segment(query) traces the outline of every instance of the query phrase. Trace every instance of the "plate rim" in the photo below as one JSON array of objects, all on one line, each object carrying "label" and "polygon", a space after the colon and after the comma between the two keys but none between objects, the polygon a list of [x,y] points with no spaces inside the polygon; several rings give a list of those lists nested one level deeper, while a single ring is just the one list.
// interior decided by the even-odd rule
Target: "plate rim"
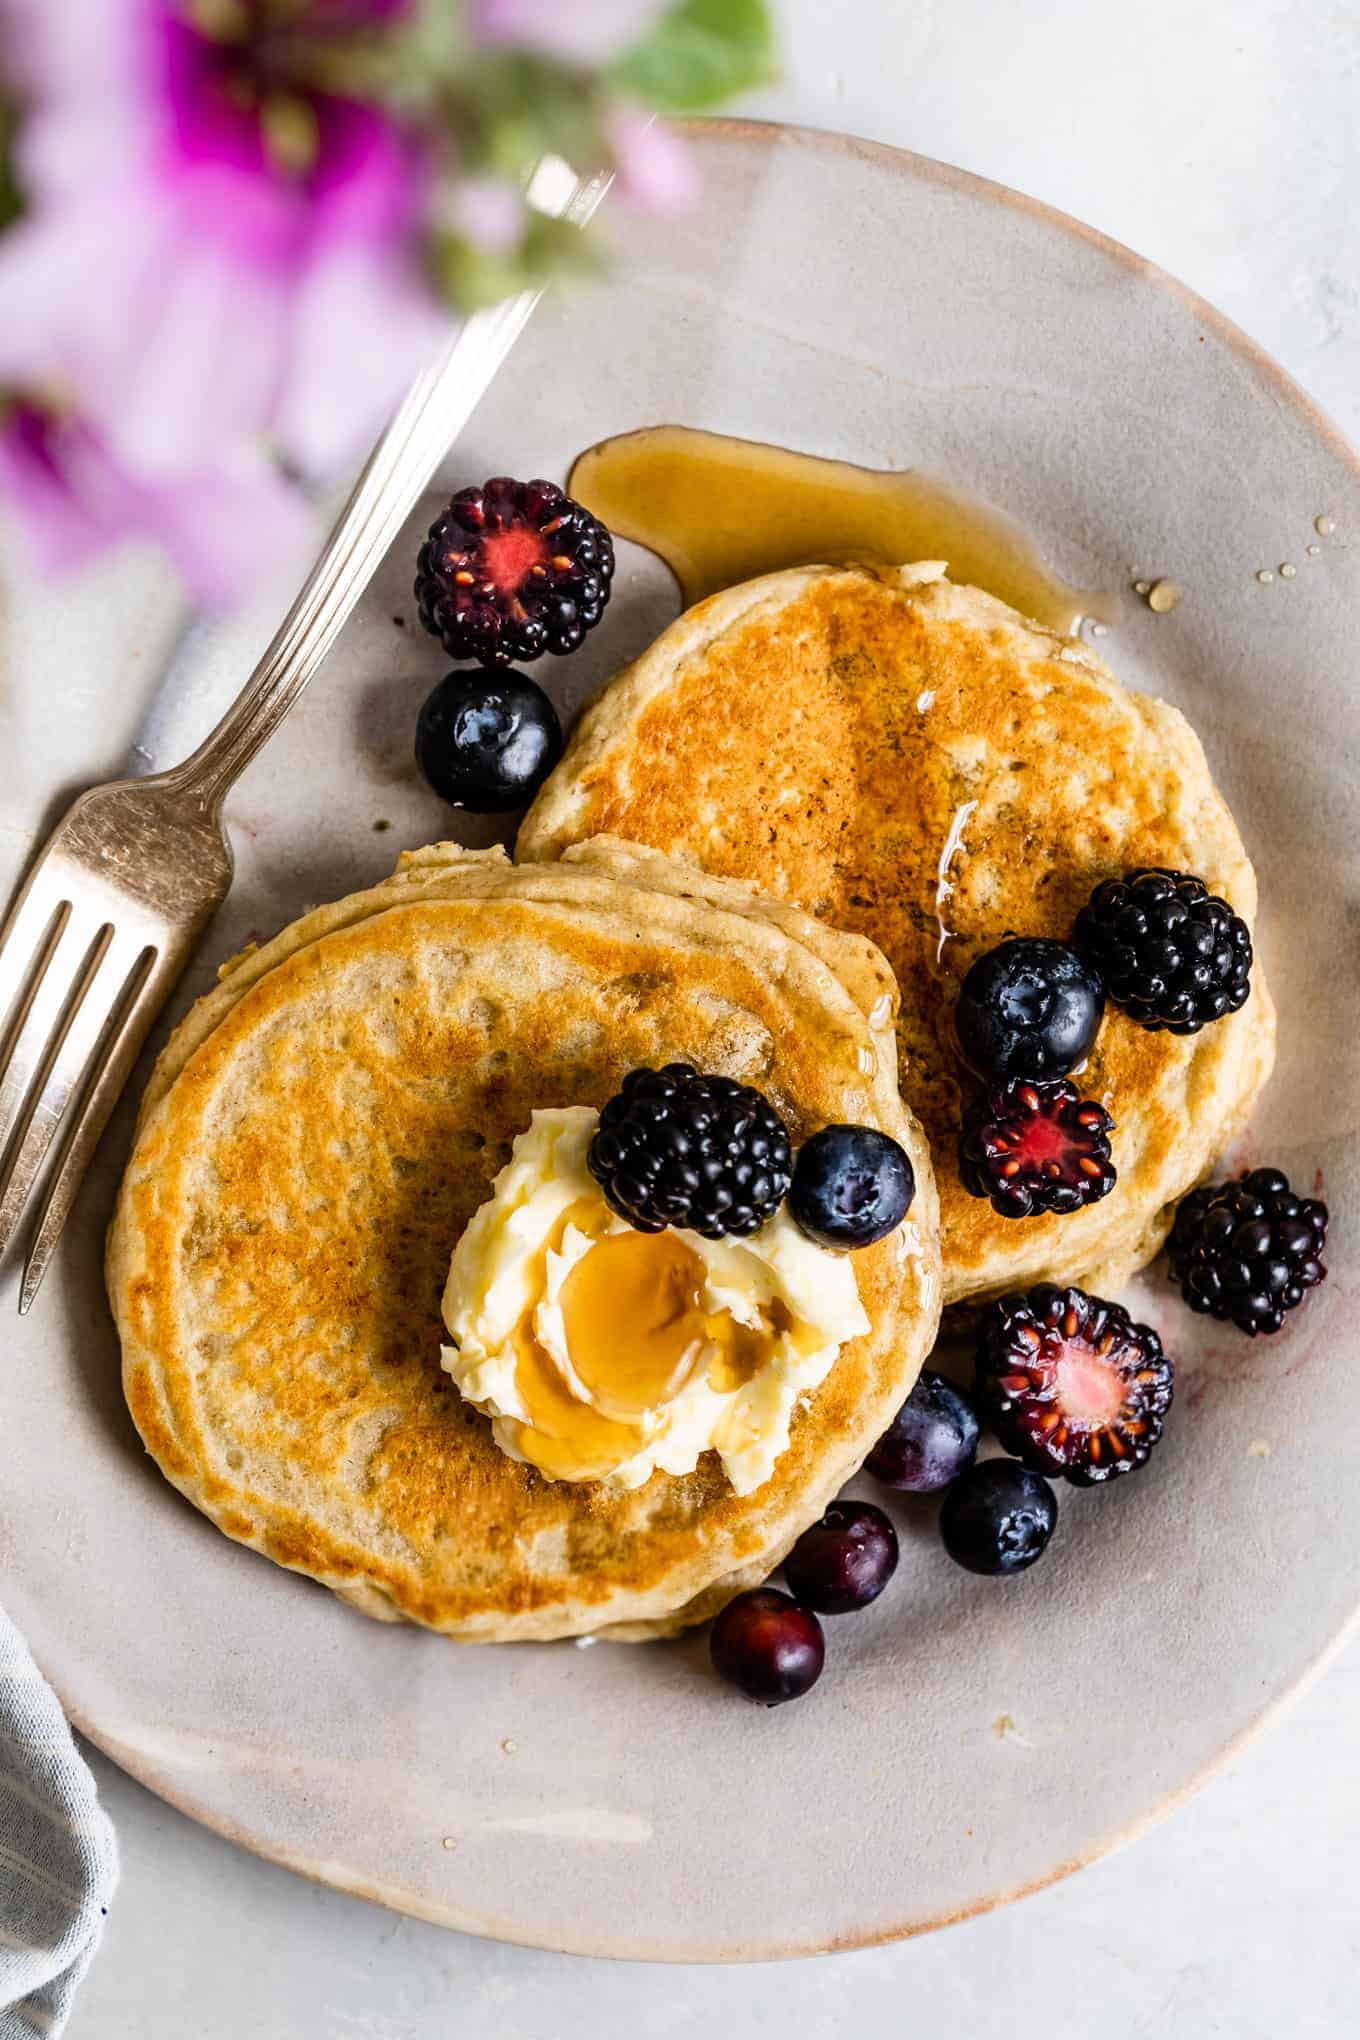
[{"label": "plate rim", "polygon": [[1039,220],[1086,244],[1132,273],[1155,284],[1198,315],[1261,377],[1307,418],[1360,481],[1360,451],[1298,380],[1236,321],[1151,258],[1061,208],[984,175],[901,146],[814,125],[748,116],[693,117],[669,123],[676,131],[691,140],[745,141],[769,146],[788,140],[808,149],[823,149],[883,165]]},{"label": "plate rim", "polygon": [[[695,1947],[610,1945],[588,1937],[566,1940],[472,1917],[399,1886],[384,1884],[333,1859],[316,1860],[244,1828],[160,1771],[156,1763],[99,1726],[64,1690],[64,1682],[41,1665],[75,1731],[127,1776],[188,1819],[251,1855],[320,1885],[434,1925],[502,1943],[599,1959],[676,1964],[774,1962],[882,1947],[984,1915],[1057,1884],[1149,1831],[1210,1783],[1311,1688],[1360,1630],[1359,1578],[1349,1613],[1317,1651],[1261,1701],[1255,1712],[1196,1769],[1132,1818],[1094,1837],[1088,1847],[1036,1877],[992,1891],[965,1907],[946,1911],[920,1910],[891,1925],[857,1933],[763,1945],[755,1952],[737,1945]],[[1282,365],[1230,317],[1160,265],[1073,214],[996,180],[910,149],[836,129],[749,115],[678,119],[669,124],[681,135],[700,144],[747,143],[769,150],[792,144],[805,151],[865,160],[897,175],[1025,215],[1086,246],[1192,311],[1272,395],[1302,419],[1360,482],[1360,453],[1321,406]]]}]

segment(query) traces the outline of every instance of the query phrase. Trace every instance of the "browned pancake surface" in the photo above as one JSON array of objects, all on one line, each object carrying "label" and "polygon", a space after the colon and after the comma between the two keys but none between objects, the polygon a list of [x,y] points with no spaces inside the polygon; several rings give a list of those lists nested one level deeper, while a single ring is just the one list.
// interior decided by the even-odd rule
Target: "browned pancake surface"
[{"label": "browned pancake surface", "polygon": [[[682,1612],[691,1620],[767,1569],[869,1448],[930,1348],[939,1306],[934,1204],[925,1144],[896,1101],[891,1040],[865,1010],[884,1001],[882,959],[798,918],[766,919],[737,889],[609,847],[547,872],[454,853],[410,865],[405,878],[311,917],[233,971],[173,1040],[154,1081],[110,1241],[110,1291],[124,1344],[125,1389],[135,1421],[167,1475],[229,1534],[347,1594],[370,1612],[404,1616],[474,1639],[566,1634],[615,1621],[665,1627]],[[763,1085],[800,1135],[828,1119],[865,1116],[889,1127],[914,1150],[923,1185],[908,1229],[855,1260],[872,1334],[847,1346],[795,1426],[771,1482],[738,1499],[711,1454],[689,1478],[657,1476],[634,1494],[548,1480],[507,1457],[440,1367],[440,1298],[453,1246],[536,1107],[604,1103],[629,1067],[681,1056]]]},{"label": "browned pancake surface", "polygon": [[1066,936],[1095,883],[1142,864],[1194,870],[1252,923],[1257,889],[1242,844],[1189,725],[1167,704],[1125,691],[1086,647],[1034,628],[993,598],[922,571],[810,568],[764,577],[690,610],[597,700],[525,822],[517,850],[522,857],[551,858],[578,837],[606,830],[745,878],[833,923],[868,935],[886,954],[900,982],[899,1047],[903,1092],[929,1132],[939,1181],[947,1296],[959,1299],[1041,1279],[1121,1278],[1155,1252],[1168,1222],[1167,1206],[1201,1175],[1244,1114],[1270,1067],[1274,1018],[1258,966],[1252,999],[1241,1013],[1186,1040],[1147,1032],[1111,1011],[1079,1086],[1114,1112],[1118,1188],[1099,1204],[1077,1215],[1008,1221],[962,1190],[955,1161],[961,1110],[972,1089],[950,1039],[959,981],[974,958],[1010,933]]}]

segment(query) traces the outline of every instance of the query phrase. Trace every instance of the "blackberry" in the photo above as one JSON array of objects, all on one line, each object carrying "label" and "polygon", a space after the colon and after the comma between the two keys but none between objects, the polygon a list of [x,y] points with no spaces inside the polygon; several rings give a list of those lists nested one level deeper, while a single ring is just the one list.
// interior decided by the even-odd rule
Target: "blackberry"
[{"label": "blackberry", "polygon": [[1045,1284],[997,1302],[981,1321],[976,1358],[975,1407],[1006,1449],[1035,1471],[1090,1487],[1142,1466],[1160,1437],[1173,1392],[1173,1369],[1154,1330],[1131,1320],[1124,1308],[1074,1288],[1061,1289]]},{"label": "blackberry", "polygon": [[1191,1309],[1233,1323],[1250,1336],[1279,1332],[1286,1313],[1298,1306],[1327,1273],[1321,1259],[1329,1218],[1326,1204],[1294,1194],[1283,1172],[1261,1167],[1227,1183],[1194,1190],[1179,1207],[1168,1244],[1170,1273]]},{"label": "blackberry", "polygon": [[960,1175],[965,1188],[976,1197],[989,1199],[1000,1216],[1021,1219],[1047,1213],[1071,1213],[1104,1197],[1116,1184],[1116,1171],[1110,1156],[1110,1135],[1115,1123],[1102,1105],[1081,1097],[1069,1081],[1035,1082],[1019,1080],[992,1089],[984,1106],[965,1124],[960,1145]]},{"label": "blackberry", "polygon": [[657,1232],[669,1227],[689,1229],[708,1239],[753,1234],[778,1211],[791,1182],[792,1158],[788,1130],[771,1104],[755,1089],[723,1076],[702,1075],[688,1063],[676,1062],[659,1069],[635,1068],[603,1110],[588,1153],[589,1166],[611,1207],[640,1232]]},{"label": "blackberry", "polygon": [[1194,875],[1161,868],[1141,868],[1098,886],[1076,920],[1073,939],[1102,976],[1109,997],[1147,1030],[1189,1035],[1244,1006],[1249,994],[1253,951],[1249,929],[1226,901],[1209,893],[1204,881]]},{"label": "blackberry", "polygon": [[431,526],[419,553],[414,590],[422,623],[452,657],[497,666],[573,651],[600,618],[609,598],[614,559],[611,536],[601,523],[553,483],[499,477],[459,492]]}]

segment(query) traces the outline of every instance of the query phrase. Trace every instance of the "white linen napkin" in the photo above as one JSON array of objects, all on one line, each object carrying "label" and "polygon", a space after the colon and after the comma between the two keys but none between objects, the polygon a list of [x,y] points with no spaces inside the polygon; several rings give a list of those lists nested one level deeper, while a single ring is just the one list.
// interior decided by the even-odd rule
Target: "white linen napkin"
[{"label": "white linen napkin", "polygon": [[0,1608],[0,2040],[29,2040],[62,2032],[79,1982],[95,1953],[118,1874],[116,1839],[111,1823],[98,1804],[94,1779],[76,1747],[55,1695],[43,1679],[17,1630]]}]

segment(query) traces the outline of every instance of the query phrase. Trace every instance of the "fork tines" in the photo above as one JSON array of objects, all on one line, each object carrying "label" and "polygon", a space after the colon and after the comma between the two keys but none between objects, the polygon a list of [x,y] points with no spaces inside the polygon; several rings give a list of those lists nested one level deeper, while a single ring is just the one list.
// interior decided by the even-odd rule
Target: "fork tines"
[{"label": "fork tines", "polygon": [[20,1310],[27,1311],[39,1286],[81,1176],[156,1007],[138,1014],[159,953],[125,899],[100,901],[90,874],[63,860],[55,840],[18,897],[0,939],[0,1253],[6,1252],[54,1144],[59,1142],[55,1168],[41,1205],[21,1287]]}]

